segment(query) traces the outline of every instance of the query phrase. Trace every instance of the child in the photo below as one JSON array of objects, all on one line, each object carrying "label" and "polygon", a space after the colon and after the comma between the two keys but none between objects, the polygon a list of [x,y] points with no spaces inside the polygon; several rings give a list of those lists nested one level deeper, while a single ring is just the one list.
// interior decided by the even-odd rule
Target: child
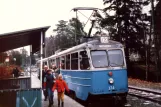
[{"label": "child", "polygon": [[58,78],[55,83],[53,88],[52,89],[53,93],[55,89],[57,89],[58,103],[58,107],[60,107],[60,99],[62,101],[61,106],[64,107],[64,92],[66,88],[66,90],[69,94],[69,90],[68,87],[66,83],[62,78],[62,76],[63,75],[59,74]]}]

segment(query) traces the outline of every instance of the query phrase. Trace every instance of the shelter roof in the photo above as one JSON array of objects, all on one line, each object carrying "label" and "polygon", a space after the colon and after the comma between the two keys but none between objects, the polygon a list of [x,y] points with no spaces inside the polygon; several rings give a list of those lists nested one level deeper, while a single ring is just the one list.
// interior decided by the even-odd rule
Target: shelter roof
[{"label": "shelter roof", "polygon": [[13,32],[8,33],[0,34],[0,52],[4,52],[9,50],[21,47],[29,45],[32,45],[32,53],[34,53],[38,51],[39,49],[40,51],[40,46],[41,34],[42,31],[43,35],[43,44],[45,41],[45,33],[48,29],[51,26],[44,26],[46,27],[42,27],[30,29],[24,30]]}]

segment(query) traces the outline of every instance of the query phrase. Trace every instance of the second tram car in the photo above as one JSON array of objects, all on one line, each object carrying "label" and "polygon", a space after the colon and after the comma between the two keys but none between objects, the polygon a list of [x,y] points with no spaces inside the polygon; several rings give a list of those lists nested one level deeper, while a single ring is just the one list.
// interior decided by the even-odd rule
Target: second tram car
[{"label": "second tram car", "polygon": [[122,100],[120,101],[126,101],[126,97],[128,90],[128,84],[127,71],[125,57],[124,49],[122,44],[118,42],[110,40],[108,40],[108,37],[101,37],[101,36],[98,38],[81,44],[60,52],[54,55],[47,58],[50,65],[54,64],[58,67],[61,62],[61,68],[60,72],[62,73],[64,79],[67,83],[69,87],[69,88],[72,92],[73,96],[77,97],[77,98],[85,101],[88,100],[99,97],[108,97],[119,96]]}]

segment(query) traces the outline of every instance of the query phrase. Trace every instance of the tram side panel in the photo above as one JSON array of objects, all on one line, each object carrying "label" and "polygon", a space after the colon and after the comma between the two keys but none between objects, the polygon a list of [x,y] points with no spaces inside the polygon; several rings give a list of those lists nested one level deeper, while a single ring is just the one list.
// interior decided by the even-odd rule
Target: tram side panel
[{"label": "tram side panel", "polygon": [[92,84],[92,72],[90,71],[85,71],[81,70],[83,71],[61,71],[62,74],[64,79],[67,83],[70,90],[74,91],[76,95],[76,97],[82,100],[87,100],[89,92],[91,92],[92,88],[91,90]]}]

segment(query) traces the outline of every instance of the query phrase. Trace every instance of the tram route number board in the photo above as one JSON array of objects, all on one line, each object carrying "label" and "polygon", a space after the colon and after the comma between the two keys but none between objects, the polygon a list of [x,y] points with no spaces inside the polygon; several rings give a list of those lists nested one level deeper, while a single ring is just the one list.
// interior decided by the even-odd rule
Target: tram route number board
[{"label": "tram route number board", "polygon": [[107,37],[101,37],[100,40],[101,38],[101,43],[108,43],[109,42],[109,38]]}]

